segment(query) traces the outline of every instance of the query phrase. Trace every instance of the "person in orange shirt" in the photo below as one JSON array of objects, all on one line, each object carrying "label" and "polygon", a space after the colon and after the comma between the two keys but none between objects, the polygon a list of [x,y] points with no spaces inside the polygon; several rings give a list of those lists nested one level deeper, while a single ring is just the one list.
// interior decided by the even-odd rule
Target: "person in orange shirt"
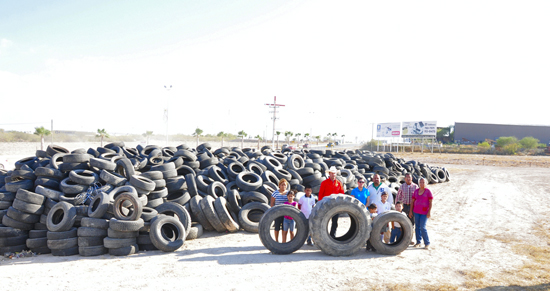
[{"label": "person in orange shirt", "polygon": [[[343,185],[340,181],[336,179],[336,175],[340,172],[332,165],[328,171],[329,175],[329,178],[322,182],[320,186],[320,190],[318,196],[318,201],[320,201],[324,198],[333,194],[344,194],[344,190]],[[332,224],[330,234],[334,238],[338,224],[338,219],[339,215],[332,216]]]}]

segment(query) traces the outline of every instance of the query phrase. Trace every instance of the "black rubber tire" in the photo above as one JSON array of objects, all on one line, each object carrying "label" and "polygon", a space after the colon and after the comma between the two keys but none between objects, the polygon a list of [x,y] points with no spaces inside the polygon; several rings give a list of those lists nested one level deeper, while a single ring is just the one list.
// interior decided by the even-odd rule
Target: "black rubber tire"
[{"label": "black rubber tire", "polygon": [[74,170],[70,171],[69,176],[68,178],[75,183],[82,185],[88,186],[94,184],[99,180],[99,176],[94,172],[90,170],[84,170],[80,169],[78,170]]},{"label": "black rubber tire", "polygon": [[243,204],[242,203],[240,195],[238,191],[236,190],[229,190],[226,194],[226,198],[230,209],[233,213],[238,215],[240,211]]},{"label": "black rubber tire", "polygon": [[[138,220],[141,216],[143,207],[141,201],[135,195],[128,193],[122,193],[118,195],[113,204],[114,215],[116,219],[121,220],[129,220],[133,221]],[[123,207],[126,211],[123,211]]]},{"label": "black rubber tire", "polygon": [[266,170],[268,171],[263,172],[261,176],[263,181],[263,183],[271,182],[277,185],[278,185],[279,181],[279,178],[270,170]]},{"label": "black rubber tire", "polygon": [[259,221],[257,222],[252,221],[249,216],[252,212],[260,212],[262,216],[271,207],[267,204],[258,202],[252,202],[247,204],[242,207],[239,213],[239,224],[245,231],[255,233],[259,233]]},{"label": "black rubber tire", "polygon": [[138,231],[144,226],[144,222],[143,219],[139,218],[138,220],[134,221],[130,221],[118,220],[115,218],[111,218],[109,221],[109,227],[114,230],[119,231],[125,232],[134,231]]},{"label": "black rubber tire", "polygon": [[169,216],[176,217],[181,222],[185,229],[186,233],[188,232],[190,227],[192,223],[190,214],[187,211],[182,205],[176,203],[170,202],[166,202],[155,209],[158,211],[158,214],[163,214]]},{"label": "black rubber tire", "polygon": [[19,236],[25,234],[29,234],[29,231],[21,229],[11,227],[4,225],[2,226],[0,226],[0,237],[10,237]]},{"label": "black rubber tire", "polygon": [[156,185],[151,179],[138,175],[132,175],[129,181],[132,186],[148,191],[152,191],[155,189]]},{"label": "black rubber tire", "polygon": [[105,237],[103,241],[105,247],[110,249],[113,248],[121,248],[136,244],[137,244],[136,237],[128,238],[117,238]]},{"label": "black rubber tire", "polygon": [[27,248],[32,249],[47,247],[47,241],[48,241],[47,237],[43,237],[39,238],[29,238],[26,240],[26,244]]},{"label": "black rubber tire", "polygon": [[102,255],[107,254],[109,250],[102,245],[98,245],[94,246],[80,246],[78,247],[79,255],[85,257],[98,256]]},{"label": "black rubber tire", "polygon": [[[312,210],[309,219],[309,224],[314,242],[325,254],[333,256],[350,256],[364,246],[371,233],[371,220],[365,205],[358,200],[351,196],[342,194],[332,194],[318,202]],[[347,213],[351,221],[350,227],[347,233],[340,237],[333,237],[329,235],[328,224],[333,216],[341,213]]]},{"label": "black rubber tire", "polygon": [[52,256],[68,256],[79,255],[79,247],[77,246],[75,247],[70,248],[66,249],[52,249],[51,252]]},{"label": "black rubber tire", "polygon": [[15,198],[12,204],[12,207],[20,211],[31,214],[39,215],[43,213],[44,209],[44,205],[38,204],[29,203]]},{"label": "black rubber tire", "polygon": [[0,247],[5,247],[18,245],[25,244],[28,238],[28,234],[23,234],[23,235],[12,237],[0,237]]},{"label": "black rubber tire", "polygon": [[[263,245],[274,254],[289,254],[295,252],[303,246],[309,235],[309,226],[307,218],[304,215],[298,208],[288,205],[281,204],[271,208],[265,212],[259,223],[259,236]],[[274,240],[271,235],[271,226],[276,219],[283,216],[288,216],[292,217],[296,225],[296,233],[294,239],[293,239],[286,243],[280,243]]]},{"label": "black rubber tire", "polygon": [[[47,230],[30,230],[28,234],[29,234],[29,238],[39,238],[46,237],[47,235]],[[1,238],[1,234],[0,236]]]},{"label": "black rubber tire", "polygon": [[184,227],[180,221],[176,217],[164,216],[157,219],[151,224],[150,233],[151,242],[160,250],[166,252],[171,252],[175,251],[180,248],[183,244],[187,235]]},{"label": "black rubber tire", "polygon": [[29,203],[36,204],[40,205],[44,203],[46,198],[44,195],[38,194],[27,190],[21,189],[19,189],[16,194],[15,198]]},{"label": "black rubber tire", "polygon": [[262,178],[258,174],[251,172],[242,172],[237,175],[236,179],[236,183],[239,188],[244,191],[254,191],[258,189],[262,184],[263,183]]},{"label": "black rubber tire", "polygon": [[190,199],[189,205],[194,216],[195,217],[196,217],[198,222],[202,225],[203,225],[204,230],[211,231],[215,230],[214,229],[214,228],[210,223],[203,212],[201,208],[201,200],[204,199],[200,196],[198,195]]},{"label": "black rubber tire", "polygon": [[197,196],[198,194],[198,190],[195,178],[195,175],[191,174],[187,174],[185,177],[187,188],[191,197]]},{"label": "black rubber tire", "polygon": [[128,179],[135,174],[135,171],[133,166],[130,160],[126,158],[121,158],[123,159],[119,159],[116,161],[116,165],[115,172]]},{"label": "black rubber tire", "polygon": [[193,240],[198,238],[202,236],[203,234],[203,228],[201,224],[197,223],[193,223],[187,235],[186,240]]},{"label": "black rubber tire", "polygon": [[32,224],[37,223],[40,221],[40,215],[31,214],[23,212],[18,210],[13,207],[9,207],[6,214],[9,217],[17,221],[24,223]]},{"label": "black rubber tire", "polygon": [[101,193],[96,194],[92,200],[88,208],[88,214],[87,212],[88,217],[95,218],[99,218],[103,217],[109,208],[109,203],[111,199],[109,195],[105,193],[101,192]]},{"label": "black rubber tire", "polygon": [[88,186],[79,184],[73,181],[68,178],[66,178],[61,181],[60,186],[60,190],[65,194],[78,194],[84,192],[88,189]]},{"label": "black rubber tire", "polygon": [[227,190],[225,186],[222,182],[216,181],[215,181],[208,185],[207,190],[208,195],[212,196],[215,200],[218,197],[222,197],[226,195]]},{"label": "black rubber tire", "polygon": [[78,246],[78,241],[77,237],[71,237],[73,238],[59,239],[54,239],[56,240],[48,239],[47,242],[47,246],[52,250],[56,250],[74,248],[72,247]]},{"label": "black rubber tire", "polygon": [[116,163],[112,161],[99,158],[91,158],[89,164],[90,162],[90,166],[101,170],[112,171],[110,172],[115,171],[116,167]]},{"label": "black rubber tire", "polygon": [[226,231],[225,227],[220,220],[216,212],[215,213],[214,205],[215,199],[211,196],[207,196],[202,199],[200,204],[202,212],[203,212],[208,221],[213,227],[215,230],[221,233]]},{"label": "black rubber tire", "polygon": [[268,198],[262,193],[254,191],[250,191],[252,192],[241,192],[240,195],[242,202],[243,205],[245,205],[252,202],[258,202],[268,204],[269,202]]},{"label": "black rubber tire", "polygon": [[149,207],[143,207],[142,209],[142,213],[141,218],[145,221],[143,222],[147,222],[149,221],[158,215],[158,211],[153,208]]},{"label": "black rubber tire", "polygon": [[47,232],[47,236],[48,240],[56,240],[72,238],[76,238],[77,236],[77,227],[74,227],[69,230],[65,231],[54,232],[50,231]]},{"label": "black rubber tire", "polygon": [[180,190],[175,192],[170,192],[166,198],[166,202],[173,202],[182,205],[186,205],[184,204],[188,203],[191,198],[191,197],[188,191],[184,190]]},{"label": "black rubber tire", "polygon": [[34,181],[32,180],[28,180],[24,179],[26,180],[15,181],[7,183],[4,186],[6,190],[7,191],[12,192],[16,192],[20,189],[31,190],[34,188]]},{"label": "black rubber tire", "polygon": [[108,228],[104,237],[107,236],[111,238],[137,238],[139,234],[139,231],[129,231],[127,232],[117,231],[110,228]]},{"label": "black rubber tire", "polygon": [[39,185],[40,186],[36,186],[35,191],[38,194],[44,195],[46,197],[51,199],[55,201],[59,201],[59,196],[63,194],[62,192],[55,190]]},{"label": "black rubber tire", "polygon": [[72,228],[75,222],[76,218],[76,208],[72,205],[66,202],[60,202],[53,206],[48,214],[47,225],[49,231],[59,232],[60,231],[66,231]]},{"label": "black rubber tire", "polygon": [[214,202],[214,207],[216,214],[226,230],[230,232],[235,232],[239,230],[239,226],[237,222],[234,221],[232,217],[228,208],[228,203],[226,199],[222,197],[218,197]]},{"label": "black rubber tire", "polygon": [[118,186],[126,185],[127,179],[121,175],[117,173],[112,173],[105,170],[100,171],[100,179],[111,185]]},{"label": "black rubber tire", "polygon": [[[388,255],[397,255],[406,249],[407,249],[412,239],[414,230],[411,222],[405,214],[395,211],[388,211],[383,213],[382,213],[373,219],[371,235],[369,240],[372,246],[376,249],[377,253]],[[392,221],[397,222],[401,225],[402,234],[395,243],[387,244],[383,243],[380,237],[380,234],[383,227]]]},{"label": "black rubber tire", "polygon": [[100,246],[104,247],[103,246],[103,239],[107,236],[95,237],[88,237],[80,236],[82,237],[78,237],[78,246],[81,247]]},{"label": "black rubber tire", "polygon": [[77,231],[77,236],[82,237],[106,237],[107,235],[107,230],[99,228],[87,227],[79,227]]}]

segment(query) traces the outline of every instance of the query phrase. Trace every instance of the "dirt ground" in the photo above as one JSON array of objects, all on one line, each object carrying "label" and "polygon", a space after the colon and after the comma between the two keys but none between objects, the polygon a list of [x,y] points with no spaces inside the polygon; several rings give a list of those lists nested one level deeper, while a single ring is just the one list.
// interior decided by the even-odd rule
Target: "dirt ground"
[{"label": "dirt ground", "polygon": [[[414,158],[432,165],[446,166],[451,175],[451,182],[429,186],[434,194],[432,216],[427,225],[432,245],[430,250],[409,248],[397,256],[387,256],[362,250],[350,257],[329,257],[314,246],[306,246],[291,255],[272,255],[261,243],[258,235],[244,232],[222,234],[207,232],[199,239],[185,242],[184,246],[176,252],[168,253],[157,251],[143,252],[126,257],[103,256],[87,258],[78,256],[56,257],[49,255],[17,259],[0,259],[1,290],[27,290],[39,285],[41,290],[179,290],[183,289],[200,290],[437,290],[466,290],[484,288],[498,290],[518,290],[525,286],[546,290],[550,288],[548,275],[522,275],[526,265],[537,263],[532,255],[522,252],[522,248],[531,246],[548,250],[550,243],[550,236],[540,236],[540,223],[550,221],[549,168],[540,167],[514,166],[511,160],[508,167],[476,164],[477,157],[461,155],[461,163],[449,162],[441,155],[428,157],[423,153],[424,159]],[[550,262],[546,256],[546,261],[536,266],[548,269]],[[407,161],[413,157],[402,155]],[[550,232],[546,223],[543,228]]]}]

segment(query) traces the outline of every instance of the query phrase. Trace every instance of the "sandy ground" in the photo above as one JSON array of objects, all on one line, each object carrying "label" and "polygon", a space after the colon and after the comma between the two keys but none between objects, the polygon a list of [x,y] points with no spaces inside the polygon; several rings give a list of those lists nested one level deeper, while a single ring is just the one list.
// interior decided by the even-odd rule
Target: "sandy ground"
[{"label": "sandy ground", "polygon": [[432,217],[427,223],[432,246],[431,250],[409,248],[397,256],[386,256],[362,250],[350,257],[329,257],[315,247],[306,246],[291,255],[272,255],[261,243],[258,235],[244,232],[221,234],[209,232],[197,240],[187,241],[181,249],[170,254],[158,251],[144,252],[126,257],[103,256],[88,258],[78,256],[56,257],[48,255],[10,260],[0,258],[0,275],[2,279],[2,290],[28,290],[38,285],[41,290],[179,290],[183,289],[200,290],[370,290],[401,286],[405,289],[424,290],[426,286],[451,285],[465,290],[466,273],[473,271],[483,272],[486,278],[501,278],[510,271],[521,267],[529,259],[514,252],[511,245],[493,237],[510,236],[528,241],[534,245],[547,243],[536,236],[532,229],[536,222],[549,217],[550,207],[549,183],[550,169],[530,167],[506,167],[439,163],[428,163],[447,167],[451,175],[451,182],[429,186],[434,193]]}]

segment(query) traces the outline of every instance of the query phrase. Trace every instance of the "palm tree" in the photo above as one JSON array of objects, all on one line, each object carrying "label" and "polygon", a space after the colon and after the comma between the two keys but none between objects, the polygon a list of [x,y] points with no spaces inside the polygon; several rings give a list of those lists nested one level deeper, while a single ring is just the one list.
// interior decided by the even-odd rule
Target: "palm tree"
[{"label": "palm tree", "polygon": [[280,131],[276,131],[277,139],[277,147],[275,148],[279,148],[279,135],[282,133]]},{"label": "palm tree", "polygon": [[227,134],[222,131],[221,131],[216,135],[219,137],[221,137],[221,147],[223,147],[224,139],[225,136],[226,138]]},{"label": "palm tree", "polygon": [[320,135],[316,135],[318,136],[313,137],[317,139],[317,145],[319,145],[319,140],[320,142],[321,136]]},{"label": "palm tree", "polygon": [[300,139],[301,133],[296,133],[295,135],[298,140],[299,143],[300,141]]},{"label": "palm tree", "polygon": [[331,139],[332,134],[330,133],[328,133],[327,136],[329,138],[327,138],[329,142]]},{"label": "palm tree", "polygon": [[101,147],[103,147],[103,142],[104,138],[108,138],[110,137],[108,133],[107,133],[105,129],[97,129],[97,132],[96,137],[100,137],[101,139]]},{"label": "palm tree", "polygon": [[254,137],[258,139],[258,149],[260,149],[260,142],[263,140],[261,136],[259,135],[258,135]]},{"label": "palm tree", "polygon": [[149,143],[149,138],[152,136],[153,132],[154,131],[146,131],[143,135],[146,139],[147,146]]},{"label": "palm tree", "polygon": [[344,144],[344,140],[345,134],[344,134],[340,137],[342,137],[342,144]]},{"label": "palm tree", "polygon": [[305,137],[309,143],[309,141],[310,134],[309,133],[305,133],[304,135],[304,139]]},{"label": "palm tree", "polygon": [[40,136],[41,140],[41,150],[43,150],[44,144],[44,136],[47,136],[51,134],[51,131],[47,129],[46,129],[42,126],[40,127],[35,127],[35,131],[34,134]]},{"label": "palm tree", "polygon": [[293,135],[294,134],[290,131],[286,131],[285,134],[286,140],[287,138],[287,143],[290,143],[290,139]]},{"label": "palm tree", "polygon": [[195,132],[191,135],[196,136],[197,142],[197,148],[199,144],[199,137],[202,135],[203,131],[202,129],[201,131],[201,129],[197,127],[195,131]]},{"label": "palm tree", "polygon": [[243,130],[242,130],[238,132],[238,136],[242,137],[241,138],[241,148],[244,148],[244,136],[245,138],[248,134]]}]

